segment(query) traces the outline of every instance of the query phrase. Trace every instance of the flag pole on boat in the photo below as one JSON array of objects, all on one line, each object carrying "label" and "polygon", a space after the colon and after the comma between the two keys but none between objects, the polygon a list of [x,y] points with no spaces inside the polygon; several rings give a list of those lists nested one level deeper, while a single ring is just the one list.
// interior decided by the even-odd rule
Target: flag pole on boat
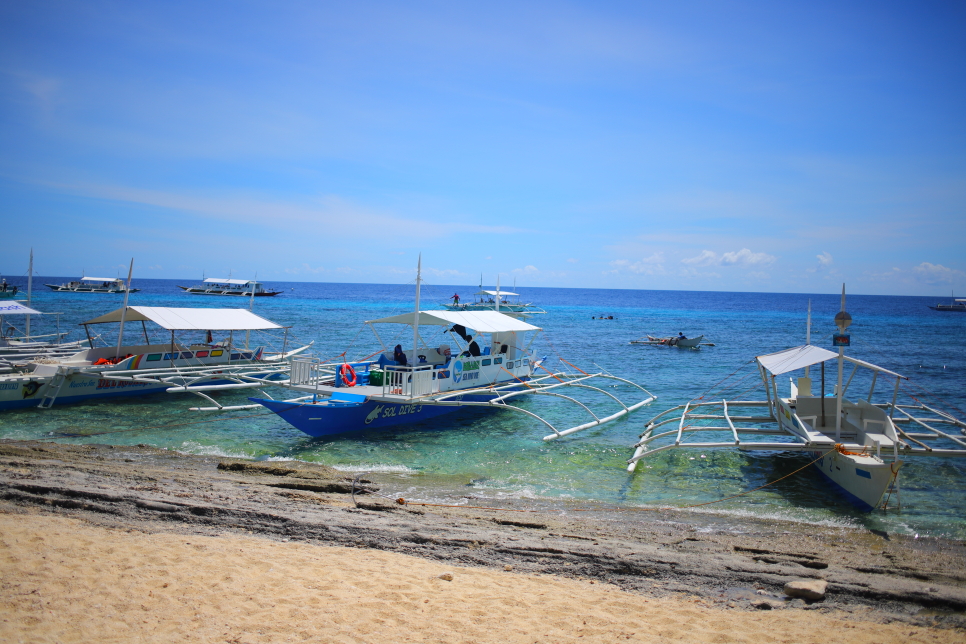
[{"label": "flag pole on boat", "polygon": [[838,347],[838,366],[837,389],[836,396],[837,400],[836,411],[836,442],[840,441],[842,415],[843,385],[844,347],[848,345],[849,341],[849,337],[844,333],[852,321],[851,317],[845,310],[845,284],[843,283],[841,299],[841,311],[835,315],[834,321],[839,330],[839,334],[834,338],[834,342]]},{"label": "flag pole on boat", "polygon": [[[810,345],[811,318],[811,299],[809,299],[808,302],[807,326],[806,333],[806,346]],[[806,378],[809,378],[809,366],[806,366],[804,374]]]},{"label": "flag pole on boat", "polygon": [[[412,359],[409,364],[414,368],[416,361],[416,356],[418,344],[418,332],[420,312],[420,295],[421,273],[421,252],[418,257],[416,282],[415,305],[413,327],[413,348]],[[411,397],[415,394],[416,389],[415,382],[415,371],[413,371],[413,381],[411,389]]]},{"label": "flag pole on boat", "polygon": [[127,282],[127,287],[125,291],[124,300],[121,315],[117,346],[116,350],[115,359],[119,358],[123,339],[123,332],[126,318],[126,314],[133,270],[133,259],[132,257],[129,267],[129,272]]}]

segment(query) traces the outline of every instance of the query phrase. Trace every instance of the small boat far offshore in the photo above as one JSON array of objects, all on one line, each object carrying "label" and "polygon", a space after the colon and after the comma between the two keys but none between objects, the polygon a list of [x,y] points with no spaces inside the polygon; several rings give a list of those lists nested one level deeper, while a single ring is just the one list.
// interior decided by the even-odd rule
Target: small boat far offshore
[{"label": "small boat far offshore", "polygon": [[[491,310],[428,311],[419,309],[421,262],[417,269],[415,311],[367,322],[381,348],[360,361],[331,364],[315,359],[293,359],[290,380],[285,386],[301,396],[284,401],[250,397],[252,402],[270,409],[298,429],[314,437],[344,434],[419,422],[470,407],[509,411],[534,419],[552,430],[543,440],[551,440],[621,418],[656,399],[638,384],[604,372],[555,373],[546,369],[532,351],[533,342],[542,329],[514,316]],[[534,411],[513,404],[526,395],[572,403],[591,417],[588,421],[561,431]],[[413,348],[405,349],[398,343],[393,350],[384,343],[375,325],[411,325]],[[426,327],[438,329],[434,333],[446,333],[447,342],[431,348],[422,338],[427,335]],[[635,396],[643,393],[645,398],[636,402],[623,402],[618,395]],[[611,409],[591,411],[590,404],[607,404]],[[452,351],[448,342],[453,342],[457,348]]]},{"label": "small boat far offshore", "polygon": [[948,304],[938,303],[934,306],[929,306],[930,309],[935,311],[950,312],[966,312],[966,298],[955,298]]},{"label": "small boat far offshore", "polygon": [[713,343],[704,342],[704,336],[702,335],[692,338],[681,336],[655,337],[648,335],[646,340],[632,340],[629,344],[639,344],[657,346],[672,346],[680,348],[699,348],[702,344],[706,346],[714,346]]},{"label": "small boat far offshore", "polygon": [[282,291],[273,291],[264,288],[263,284],[257,281],[225,278],[206,278],[201,285],[187,287],[178,285],[184,291],[191,294],[225,296],[255,297],[276,296]]}]

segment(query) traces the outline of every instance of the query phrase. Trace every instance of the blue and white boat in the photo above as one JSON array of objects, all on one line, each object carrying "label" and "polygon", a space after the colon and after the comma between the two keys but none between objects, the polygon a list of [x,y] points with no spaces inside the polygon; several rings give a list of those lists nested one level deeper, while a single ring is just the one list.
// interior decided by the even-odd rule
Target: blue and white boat
[{"label": "blue and white boat", "polygon": [[[607,373],[551,373],[532,352],[533,343],[541,329],[518,318],[495,311],[428,311],[419,309],[420,274],[417,269],[416,302],[414,312],[365,322],[372,330],[381,348],[363,361],[330,364],[310,359],[294,359],[288,388],[303,395],[284,401],[261,398],[249,399],[269,409],[306,434],[317,437],[351,433],[426,420],[470,407],[504,410],[528,415],[550,428],[546,441],[613,421],[656,399],[641,386]],[[512,404],[522,396],[548,396],[575,404],[592,420],[561,431],[536,413]],[[379,331],[380,325],[404,325],[412,328],[412,348],[388,348]],[[602,380],[617,383],[627,390],[644,394],[646,399],[631,403],[623,403],[610,387],[607,391],[596,384]],[[594,413],[588,404],[574,398],[590,392],[614,407],[613,414]],[[428,326],[446,334],[447,340],[431,346],[423,338]]]},{"label": "blue and white boat", "polygon": [[[866,511],[887,504],[893,496],[898,503],[899,473],[907,456],[966,457],[966,423],[920,402],[904,404],[898,399],[902,375],[843,353],[851,338],[845,332],[853,319],[845,310],[844,286],[841,311],[834,317],[840,332],[832,337],[838,353],[809,344],[755,358],[765,389],[766,401],[712,400],[713,392],[666,411],[648,421],[627,467],[632,473],[640,460],[669,449],[688,448],[695,449],[734,448],[750,451],[805,452],[821,474],[843,492],[845,497]],[[868,394],[852,401],[845,397],[856,373],[861,369],[871,374]],[[872,403],[879,378],[894,380],[890,402]],[[791,380],[789,396],[780,396],[776,377],[803,370],[805,375]],[[833,394],[826,391],[825,364],[829,361],[837,366],[837,382]],[[820,392],[814,396],[809,367],[820,366]],[[852,365],[851,375],[843,379],[844,365]]]}]

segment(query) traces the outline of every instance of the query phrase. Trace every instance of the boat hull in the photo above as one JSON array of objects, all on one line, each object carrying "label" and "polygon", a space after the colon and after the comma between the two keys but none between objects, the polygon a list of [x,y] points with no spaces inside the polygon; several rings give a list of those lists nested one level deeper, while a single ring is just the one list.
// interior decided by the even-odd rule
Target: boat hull
[{"label": "boat hull", "polygon": [[[890,463],[880,462],[876,463],[860,462],[835,450],[828,454],[821,452],[814,452],[814,457],[820,459],[814,463],[814,467],[827,479],[845,492],[856,505],[865,510],[873,510],[879,506],[885,493],[903,464],[901,460]],[[872,460],[863,457],[863,461]]]},{"label": "boat hull", "polygon": [[[376,400],[366,399],[355,401],[286,402],[252,397],[248,399],[269,409],[301,431],[313,437],[336,436],[419,422],[455,412],[465,407],[459,405],[441,405],[416,402]],[[449,399],[455,402],[485,402],[494,395],[466,395]]]},{"label": "boat hull", "polygon": [[[107,294],[122,294],[126,292],[126,289],[103,288],[65,287],[67,286],[59,285],[45,284],[47,287],[56,292],[90,293]],[[133,293],[138,292],[140,289],[133,288],[128,292]]]},{"label": "boat hull", "polygon": [[[199,289],[192,287],[178,286],[186,293],[201,295],[223,296],[252,297],[251,292],[220,290]],[[254,297],[260,297],[275,296],[281,293],[281,291],[264,291],[262,292],[255,292]]]}]

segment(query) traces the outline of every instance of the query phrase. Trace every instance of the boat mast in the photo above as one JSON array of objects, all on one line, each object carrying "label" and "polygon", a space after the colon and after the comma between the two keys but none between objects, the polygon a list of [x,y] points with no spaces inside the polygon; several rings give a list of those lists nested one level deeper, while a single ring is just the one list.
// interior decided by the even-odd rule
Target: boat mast
[{"label": "boat mast", "polygon": [[[27,306],[31,307],[32,285],[33,259],[33,252],[31,247],[28,271],[28,283],[27,302]],[[26,315],[25,323],[26,341],[29,342],[30,338],[30,314]]]},{"label": "boat mast", "polygon": [[[811,314],[811,301],[809,298],[808,303],[807,328],[806,335],[806,346],[810,345]],[[808,378],[809,376],[809,366],[805,366],[805,377]]]},{"label": "boat mast", "polygon": [[[255,281],[251,282],[251,291],[249,307],[250,312],[252,312],[255,293]],[[245,347],[247,351],[250,347],[249,346],[250,334],[250,330],[246,330],[246,340]],[[255,280],[257,279],[257,271],[255,274]]]},{"label": "boat mast", "polygon": [[[839,344],[837,388],[836,396],[837,400],[836,409],[836,441],[840,441],[843,392],[843,381],[844,343],[840,342]],[[843,282],[841,301],[841,310],[836,315],[834,319],[836,326],[839,328],[840,334],[844,335],[846,330],[852,321],[851,317],[845,310],[845,285]]]},{"label": "boat mast", "polygon": [[133,257],[130,263],[127,283],[121,315],[118,340],[115,359],[119,358],[122,343],[124,326],[126,318],[126,314],[131,285],[131,281],[133,269]]},{"label": "boat mast", "polygon": [[418,331],[420,311],[419,312],[420,302],[421,266],[421,252],[418,259],[416,283],[414,316],[413,323],[413,357],[411,365],[415,365],[416,353],[418,346]]}]

